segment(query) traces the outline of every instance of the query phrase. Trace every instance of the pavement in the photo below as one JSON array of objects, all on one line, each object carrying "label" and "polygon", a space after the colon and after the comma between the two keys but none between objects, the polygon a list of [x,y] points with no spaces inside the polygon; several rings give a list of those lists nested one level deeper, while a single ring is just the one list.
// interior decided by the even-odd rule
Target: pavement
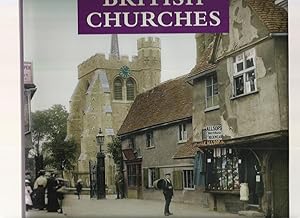
[{"label": "pavement", "polygon": [[[43,211],[33,210],[27,211],[25,217],[28,218],[63,218],[67,217],[78,218],[116,218],[140,218],[155,217],[159,218],[166,217],[163,215],[164,201],[141,200],[135,199],[120,199],[116,200],[114,195],[110,195],[105,199],[98,200],[94,199],[90,199],[88,195],[84,195],[79,201],[75,195],[66,195],[63,204],[64,214],[54,213],[50,213],[45,210]],[[169,218],[177,217],[184,218],[184,217],[193,218],[211,218],[215,217],[224,218],[237,218],[235,217],[243,218],[244,216],[228,213],[211,211],[206,208],[202,208],[197,205],[171,202],[170,211],[174,213]]]}]

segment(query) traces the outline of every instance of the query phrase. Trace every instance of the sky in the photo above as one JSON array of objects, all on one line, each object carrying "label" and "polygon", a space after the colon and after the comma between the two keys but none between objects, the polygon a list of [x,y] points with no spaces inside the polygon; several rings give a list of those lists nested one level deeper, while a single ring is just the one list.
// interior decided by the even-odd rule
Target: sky
[{"label": "sky", "polygon": [[[84,61],[97,53],[104,53],[108,56],[110,49],[110,39],[111,35],[79,35],[77,32],[77,0],[24,0],[24,60],[29,61],[33,63],[33,77],[34,83],[38,88],[32,100],[32,111],[48,109],[55,104],[62,104],[69,110],[69,100],[77,83],[77,66]],[[185,74],[189,73],[195,64],[196,58],[195,34],[171,34],[125,35],[123,34],[119,36],[119,43],[120,55],[137,55],[137,49],[136,42],[138,38],[146,36],[155,36],[160,38],[161,42],[162,68],[161,77],[162,82]]]}]

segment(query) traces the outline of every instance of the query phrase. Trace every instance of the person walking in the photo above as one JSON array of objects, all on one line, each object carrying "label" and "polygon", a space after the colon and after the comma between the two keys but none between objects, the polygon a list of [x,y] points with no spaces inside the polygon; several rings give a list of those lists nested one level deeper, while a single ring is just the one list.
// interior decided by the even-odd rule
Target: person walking
[{"label": "person walking", "polygon": [[56,174],[54,173],[53,172],[49,178],[48,177],[47,186],[47,195],[48,199],[47,210],[49,212],[57,212],[59,208],[59,205],[57,195],[58,183],[56,179]]},{"label": "person walking", "polygon": [[36,180],[34,184],[34,188],[35,202],[34,200],[35,204],[34,207],[40,210],[44,210],[45,206],[45,190],[47,183],[47,179],[45,176],[45,171],[40,169],[39,176]]},{"label": "person walking", "polygon": [[31,209],[32,209],[33,204],[31,196],[32,192],[33,192],[31,187],[30,185],[30,181],[26,179],[25,180],[25,197],[26,211],[30,210]]},{"label": "person walking", "polygon": [[165,202],[164,215],[167,216],[172,215],[174,214],[170,212],[169,208],[171,201],[171,200],[173,196],[173,186],[170,177],[171,174],[170,173],[166,173],[165,175],[163,187],[162,186],[164,196],[165,198]]},{"label": "person walking", "polygon": [[63,213],[63,204],[64,194],[66,193],[65,182],[63,178],[59,178],[58,180],[57,195],[59,205],[59,209],[58,211],[59,213]]},{"label": "person walking", "polygon": [[80,195],[82,190],[82,180],[80,179],[79,178],[75,186],[77,195],[78,197],[78,201],[80,199]]}]

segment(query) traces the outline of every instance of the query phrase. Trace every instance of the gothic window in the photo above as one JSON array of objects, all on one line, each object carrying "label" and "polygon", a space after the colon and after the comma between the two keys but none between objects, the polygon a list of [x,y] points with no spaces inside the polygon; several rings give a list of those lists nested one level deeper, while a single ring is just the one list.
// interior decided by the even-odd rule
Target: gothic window
[{"label": "gothic window", "polygon": [[135,96],[135,83],[133,79],[132,78],[128,78],[130,79],[127,79],[126,84],[127,96],[127,100],[134,100]]},{"label": "gothic window", "polygon": [[114,99],[117,100],[121,100],[123,99],[122,92],[122,80],[120,78],[116,78],[114,81]]}]

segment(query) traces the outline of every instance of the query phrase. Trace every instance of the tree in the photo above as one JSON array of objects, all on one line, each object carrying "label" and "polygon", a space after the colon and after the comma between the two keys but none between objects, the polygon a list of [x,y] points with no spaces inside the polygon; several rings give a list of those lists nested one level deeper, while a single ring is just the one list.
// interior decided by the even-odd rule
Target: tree
[{"label": "tree", "polygon": [[114,161],[117,166],[118,169],[121,170],[123,169],[123,163],[122,148],[120,139],[116,137],[113,137],[111,143],[108,143],[108,152],[111,154]]},{"label": "tree", "polygon": [[43,156],[44,166],[52,167],[58,170],[71,169],[76,156],[76,149],[77,145],[73,139],[66,140],[67,132],[67,121],[68,113],[63,105],[54,105],[49,109],[41,111],[37,111],[32,114],[32,129],[33,139],[35,147],[36,152],[36,156]]}]

